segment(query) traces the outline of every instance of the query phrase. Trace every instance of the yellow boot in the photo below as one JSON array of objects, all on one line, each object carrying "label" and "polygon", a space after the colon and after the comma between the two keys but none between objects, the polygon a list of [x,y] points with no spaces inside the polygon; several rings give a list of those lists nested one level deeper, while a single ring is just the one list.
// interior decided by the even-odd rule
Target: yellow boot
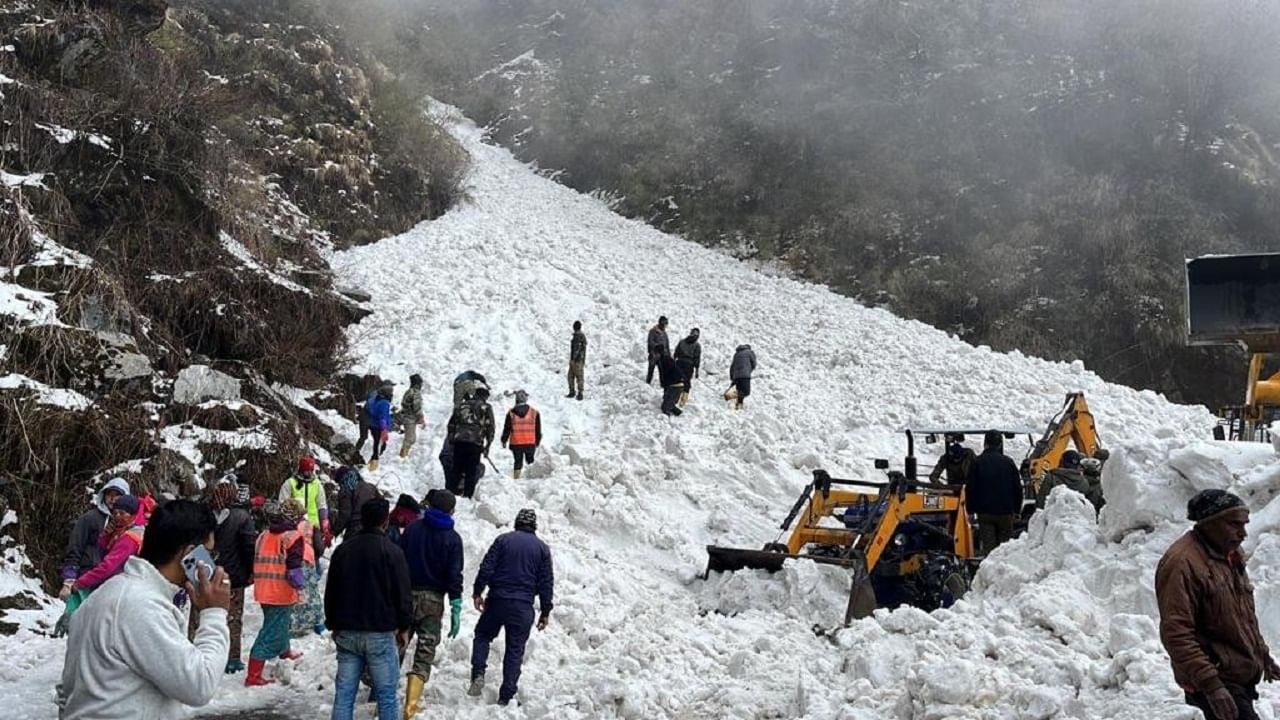
[{"label": "yellow boot", "polygon": [[406,720],[411,720],[418,712],[420,699],[424,689],[425,679],[419,675],[410,672],[407,676],[406,699],[403,718]]}]

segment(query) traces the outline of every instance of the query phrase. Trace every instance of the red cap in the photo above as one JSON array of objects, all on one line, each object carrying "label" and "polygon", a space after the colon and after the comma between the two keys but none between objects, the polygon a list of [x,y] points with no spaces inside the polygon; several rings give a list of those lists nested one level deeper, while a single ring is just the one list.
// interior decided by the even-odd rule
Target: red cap
[{"label": "red cap", "polygon": [[262,507],[266,502],[265,496],[260,495],[254,496],[251,500],[251,505],[256,508]]},{"label": "red cap", "polygon": [[304,456],[299,460],[298,467],[298,473],[308,474],[313,473],[316,471],[317,464],[315,459],[310,456]]}]

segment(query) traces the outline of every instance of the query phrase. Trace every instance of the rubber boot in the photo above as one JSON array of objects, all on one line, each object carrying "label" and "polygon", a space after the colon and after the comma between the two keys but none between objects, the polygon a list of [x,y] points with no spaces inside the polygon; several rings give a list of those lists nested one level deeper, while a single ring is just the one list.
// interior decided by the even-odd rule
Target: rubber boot
[{"label": "rubber boot", "polygon": [[420,699],[424,689],[425,679],[419,675],[411,673],[407,675],[406,697],[403,720],[411,720],[418,712]]},{"label": "rubber boot", "polygon": [[520,479],[522,474],[522,469],[514,469],[513,472],[513,479]]},{"label": "rubber boot", "polygon": [[366,467],[370,472],[378,470],[379,465],[379,459],[371,459],[368,463]]},{"label": "rubber boot", "polygon": [[244,683],[245,687],[258,686],[271,685],[274,681],[263,677],[263,673],[266,661],[258,659],[251,658],[248,664],[248,673]]}]

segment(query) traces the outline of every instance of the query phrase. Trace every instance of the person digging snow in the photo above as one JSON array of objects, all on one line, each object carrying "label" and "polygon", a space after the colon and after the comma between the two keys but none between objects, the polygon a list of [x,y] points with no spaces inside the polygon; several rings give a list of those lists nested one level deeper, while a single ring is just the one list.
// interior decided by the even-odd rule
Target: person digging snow
[{"label": "person digging snow", "polygon": [[461,537],[454,528],[453,514],[456,507],[456,497],[448,490],[429,491],[427,498],[428,509],[421,519],[410,525],[401,538],[400,543],[409,567],[417,641],[411,668],[408,674],[404,718],[411,718],[416,714],[424,687],[430,677],[431,669],[442,634],[442,621],[447,595],[450,612],[449,638],[455,638],[461,629],[464,553]]},{"label": "person digging snow", "polygon": [[573,333],[570,345],[570,357],[568,373],[569,392],[566,397],[583,400],[583,388],[587,347],[587,339],[582,330],[582,321],[574,321],[573,326]]},{"label": "person digging snow", "polygon": [[379,497],[360,506],[362,531],[336,549],[331,562],[324,597],[325,622],[330,627],[337,650],[337,668],[332,720],[352,720],[362,674],[368,671],[379,720],[392,720],[400,715],[397,697],[399,650],[407,644],[414,617],[409,572],[403,551],[386,536],[390,508],[386,499]]},{"label": "person digging snow", "polygon": [[283,483],[277,497],[281,503],[291,498],[299,501],[303,507],[313,533],[309,539],[316,557],[321,557],[333,538],[330,523],[326,492],[318,477],[316,460],[310,456],[304,456],[299,461],[297,471]]},{"label": "person digging snow", "polygon": [[293,606],[300,600],[299,591],[306,586],[303,568],[308,540],[296,531],[296,521],[287,516],[282,503],[273,501],[266,504],[264,511],[270,525],[257,539],[254,567],[254,594],[263,611],[263,622],[251,650],[245,686],[261,686],[273,682],[263,676],[266,662],[289,652],[291,614]]},{"label": "person digging snow", "polygon": [[[150,519],[141,556],[128,558],[123,571],[104,585],[87,600],[72,621],[61,678],[55,697],[60,720],[168,720],[185,715],[186,706],[204,706],[219,687],[229,643],[226,619],[230,582],[222,568],[197,566],[197,583],[188,581],[182,559],[199,545],[213,549],[216,521],[211,511],[199,503],[176,499],[158,508]],[[192,642],[187,635],[189,609],[200,614],[199,630]]]},{"label": "person digging snow", "polygon": [[757,366],[756,356],[749,344],[743,344],[738,346],[732,359],[729,374],[733,386],[725,394],[725,399],[736,400],[735,409],[741,410],[745,400],[751,393],[751,382],[752,376]]},{"label": "person digging snow", "polygon": [[1280,671],[1261,633],[1255,605],[1253,586],[1248,577],[1240,547],[1245,537],[1250,514],[1241,497],[1220,489],[1208,489],[1196,494],[1188,503],[1188,518],[1196,525],[1170,546],[1156,567],[1155,589],[1160,618],[1160,640],[1169,656],[1175,680],[1184,691],[1186,703],[1201,710],[1207,720],[1258,720],[1253,703],[1258,697],[1257,683],[1280,680]]},{"label": "person digging snow", "polygon": [[[401,458],[407,458],[417,438],[418,429],[426,426],[423,410],[422,392],[423,380],[420,374],[412,374],[410,378],[410,387],[402,397],[399,415],[403,430],[403,436],[401,448],[399,454]],[[355,510],[360,510],[358,505]]]},{"label": "person digging snow", "polygon": [[699,328],[693,328],[688,335],[677,343],[673,356],[676,362],[685,378],[685,388],[678,402],[678,407],[683,407],[687,401],[692,385],[692,380],[699,376],[701,357],[700,332]]},{"label": "person digging snow", "polygon": [[478,471],[482,458],[488,456],[495,430],[495,422],[492,408],[488,402],[489,390],[485,385],[478,385],[467,399],[455,409],[448,423],[447,442],[452,443],[452,461],[456,482],[450,490],[467,498],[473,498],[479,476]]},{"label": "person digging snow", "polygon": [[513,464],[513,479],[520,479],[525,463],[533,464],[536,450],[542,439],[542,430],[541,417],[537,410],[528,405],[528,393],[520,389],[515,395],[515,406],[507,413],[501,438],[503,448],[509,445],[514,457]]},{"label": "person digging snow", "polygon": [[362,457],[360,454],[365,441],[372,435],[373,443],[371,457],[368,463],[368,469],[373,472],[378,469],[381,453],[385,451],[392,425],[391,410],[391,403],[394,391],[394,384],[389,380],[383,382],[380,387],[370,392],[358,416],[359,436],[355,449],[358,457]]},{"label": "person digging snow", "polygon": [[490,645],[500,632],[506,633],[503,667],[503,680],[497,701],[504,706],[515,696],[522,667],[525,646],[534,623],[532,604],[536,595],[539,600],[538,630],[542,632],[548,626],[553,603],[554,574],[550,549],[536,534],[537,520],[534,510],[525,507],[516,515],[514,530],[497,537],[484,556],[473,587],[473,604],[482,613],[476,625],[473,644],[471,678],[467,695],[479,696],[483,690]]},{"label": "person digging snow", "polygon": [[661,410],[664,415],[671,416],[678,416],[682,414],[682,410],[678,406],[679,399],[685,390],[685,377],[679,366],[669,352],[664,352],[659,359],[658,364],[659,377],[663,392]]}]

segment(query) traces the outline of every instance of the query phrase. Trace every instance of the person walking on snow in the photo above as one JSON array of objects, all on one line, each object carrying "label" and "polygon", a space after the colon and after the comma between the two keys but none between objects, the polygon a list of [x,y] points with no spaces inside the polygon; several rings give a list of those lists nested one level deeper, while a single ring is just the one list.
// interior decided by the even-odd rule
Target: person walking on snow
[{"label": "person walking on snow", "polygon": [[304,508],[312,533],[309,539],[316,558],[322,556],[326,547],[332,542],[332,538],[326,492],[318,477],[316,460],[310,456],[304,456],[299,460],[297,472],[283,483],[277,497],[281,503],[290,498],[298,500]]},{"label": "person walking on snow", "polygon": [[[313,632],[318,635],[324,632],[322,599],[320,589],[320,570],[317,560],[318,556],[309,542],[304,548],[304,558],[303,569],[304,585],[290,617],[290,637],[302,637]],[[312,528],[307,518],[304,508],[297,499],[291,498],[282,503],[282,508],[285,514],[294,524],[300,537],[305,539],[313,536]],[[302,655],[290,649],[280,656],[283,659],[295,659]]]},{"label": "person walking on snow", "polygon": [[655,326],[650,329],[647,338],[647,344],[648,366],[646,376],[646,383],[651,385],[654,372],[664,354],[670,355],[670,347],[666,329],[669,321],[665,316],[661,316]]},{"label": "person walking on snow", "polygon": [[674,358],[685,378],[685,388],[678,403],[679,407],[683,407],[687,401],[692,385],[692,380],[699,376],[701,359],[700,332],[699,328],[693,328],[688,335],[677,343],[674,353]]},{"label": "person walking on snow", "polygon": [[217,565],[225,570],[230,581],[230,599],[228,615],[230,642],[225,672],[231,675],[246,669],[241,659],[242,624],[246,588],[252,586],[257,534],[251,514],[240,500],[239,477],[234,473],[229,473],[217,482],[208,501],[217,523],[214,534]]},{"label": "person walking on snow", "polygon": [[735,409],[741,410],[745,400],[751,393],[751,378],[757,366],[755,353],[747,343],[738,346],[732,359],[729,375],[733,386],[726,394],[726,399],[736,399]]},{"label": "person walking on snow", "polygon": [[479,385],[467,399],[455,409],[448,423],[447,440],[453,444],[452,462],[456,478],[456,486],[448,489],[469,499],[473,497],[479,477],[478,470],[482,457],[488,457],[495,430],[495,422],[492,408],[488,402],[489,390],[485,385]]},{"label": "person walking on snow", "polygon": [[356,468],[344,465],[334,474],[340,489],[336,500],[336,512],[333,520],[332,527],[335,535],[341,535],[344,540],[349,539],[361,530],[361,521],[360,508],[368,501],[382,496],[375,486],[364,480]]},{"label": "person walking on snow", "polygon": [[392,423],[391,412],[391,403],[394,391],[394,384],[389,380],[383,382],[380,387],[370,392],[358,416],[359,428],[359,437],[355,448],[358,458],[362,458],[361,451],[366,440],[372,435],[373,447],[368,467],[371,472],[378,469],[381,453],[385,451]]},{"label": "person walking on snow", "polygon": [[527,403],[528,395],[523,389],[515,393],[515,406],[507,412],[501,437],[502,447],[507,447],[509,442],[514,458],[513,479],[520,479],[525,462],[533,465],[536,449],[542,441],[542,427],[540,414]]},{"label": "person walking on snow", "polygon": [[425,428],[425,417],[423,413],[422,390],[423,380],[420,374],[412,374],[410,378],[410,387],[402,397],[399,416],[403,427],[403,439],[399,455],[402,459],[407,457],[416,441],[418,428]]},{"label": "person walking on snow", "polygon": [[671,416],[678,416],[682,414],[682,410],[678,406],[678,402],[685,388],[685,378],[678,365],[669,352],[664,352],[659,359],[658,367],[660,383],[663,389],[663,394],[661,410],[664,415]]},{"label": "person walking on snow", "polygon": [[570,359],[568,373],[569,392],[566,397],[571,398],[575,397],[579,400],[583,400],[583,390],[587,345],[587,338],[581,329],[582,325],[581,321],[574,321],[573,326],[573,333],[570,346]]},{"label": "person walking on snow", "polygon": [[[536,534],[536,512],[527,508],[519,511],[514,524],[515,530],[499,536],[485,554],[474,584],[473,603],[481,615],[475,628],[472,657],[471,681],[467,693],[472,696],[479,696],[483,690],[486,667],[491,643],[501,630],[506,633],[502,683],[498,698],[499,704],[506,705],[516,694],[526,645],[533,623],[533,602],[535,595],[539,598],[540,613],[536,626],[540,632],[547,627],[553,605],[554,572],[549,548]],[[486,587],[490,592],[484,597]]]},{"label": "person walking on snow", "polygon": [[[158,508],[151,517],[141,555],[127,560],[123,571],[93,594],[73,618],[61,678],[55,697],[60,720],[167,720],[185,715],[185,706],[203,706],[211,700],[219,684],[230,643],[226,623],[230,582],[224,569],[198,565],[196,583],[188,582],[182,559],[197,546],[213,547],[216,521],[210,509],[192,501],[174,500]],[[187,639],[188,598],[192,609],[200,615],[200,628],[193,642]]]},{"label": "person walking on snow", "polygon": [[1020,514],[1023,500],[1023,488],[1017,466],[1003,451],[1003,437],[999,431],[989,429],[984,436],[984,450],[972,464],[966,483],[967,510],[977,516],[980,543],[983,554],[989,554],[998,546],[1012,537],[1013,524]]},{"label": "person walking on snow", "polygon": [[1156,567],[1155,590],[1160,619],[1160,639],[1170,659],[1175,681],[1184,690],[1186,703],[1200,709],[1207,720],[1258,720],[1254,705],[1259,681],[1280,681],[1280,671],[1261,632],[1253,592],[1240,546],[1247,535],[1249,512],[1241,498],[1218,488],[1200,491],[1188,503],[1188,518],[1196,525],[1170,546]]},{"label": "person walking on snow", "polygon": [[255,598],[262,607],[263,623],[251,650],[246,686],[261,686],[274,682],[263,677],[266,662],[289,652],[291,614],[293,606],[299,601],[299,591],[306,586],[303,568],[308,541],[297,532],[296,523],[287,516],[281,503],[273,501],[266,504],[264,511],[271,525],[257,539],[254,568],[254,584]]},{"label": "person walking on snow", "polygon": [[368,670],[379,720],[394,720],[400,716],[397,689],[399,669],[399,649],[407,644],[414,617],[408,567],[402,550],[386,537],[390,503],[382,497],[360,506],[362,531],[335,550],[330,566],[324,599],[325,619],[337,648],[337,671],[331,720],[351,720],[362,675]]},{"label": "person walking on snow", "polygon": [[422,517],[422,508],[420,502],[409,494],[403,493],[398,496],[396,504],[390,513],[387,534],[392,541],[398,543],[402,533],[411,525]]},{"label": "person walking on snow", "polygon": [[431,669],[442,634],[442,623],[446,594],[449,598],[450,618],[449,638],[456,638],[461,627],[464,555],[461,537],[454,528],[455,495],[446,490],[431,490],[427,497],[428,509],[422,519],[412,524],[401,537],[400,544],[408,563],[413,599],[413,608],[417,637],[417,644],[408,676],[404,717],[411,718],[417,713],[422,692],[430,677]]}]

